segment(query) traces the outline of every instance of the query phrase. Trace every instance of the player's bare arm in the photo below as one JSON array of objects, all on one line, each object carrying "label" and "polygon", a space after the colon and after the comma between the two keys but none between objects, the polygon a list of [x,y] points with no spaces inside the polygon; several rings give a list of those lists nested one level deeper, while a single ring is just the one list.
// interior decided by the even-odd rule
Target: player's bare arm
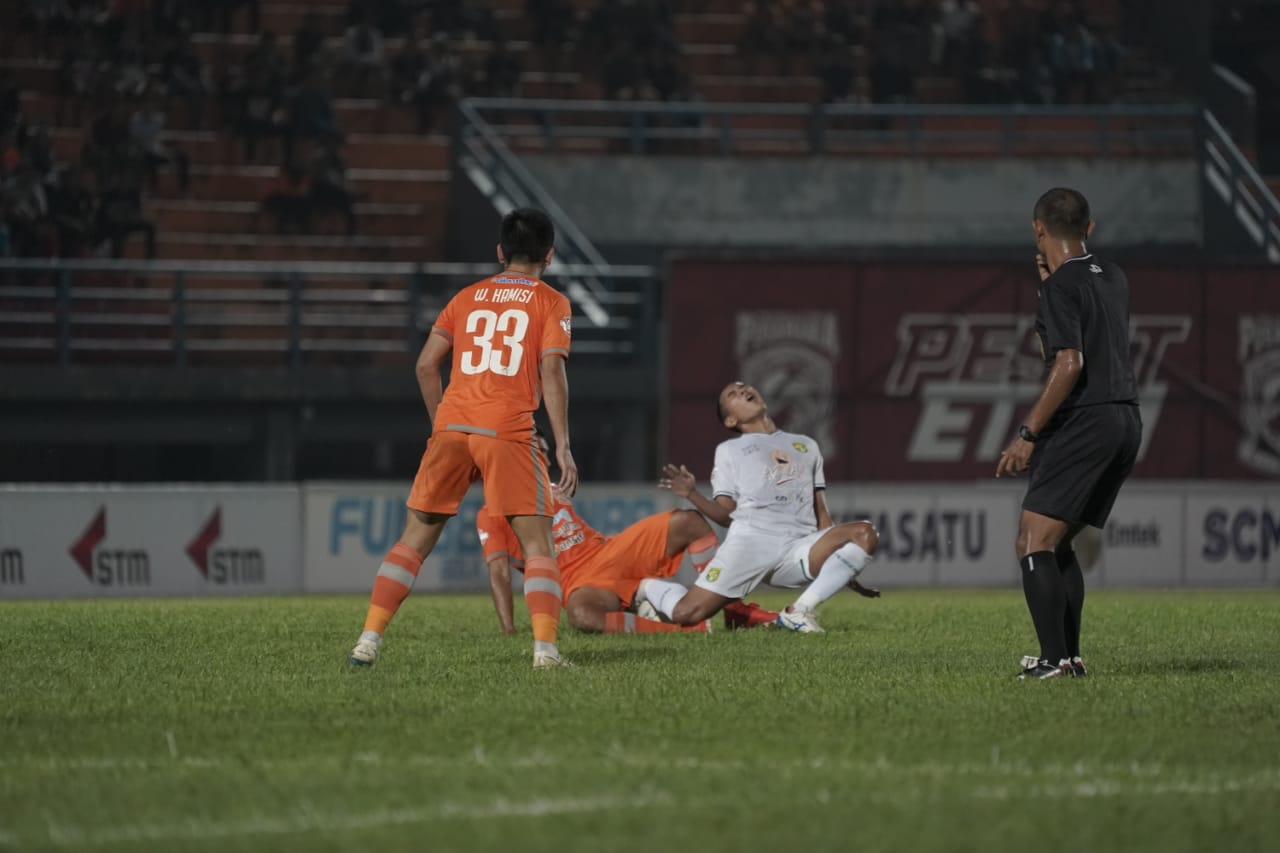
[{"label": "player's bare arm", "polygon": [[565,496],[572,497],[578,484],[578,471],[570,449],[567,412],[568,404],[568,385],[564,355],[550,352],[541,359],[539,367],[545,405],[553,436],[557,463],[561,472],[558,487]]},{"label": "player's bare arm", "polygon": [[821,488],[815,488],[814,493],[814,501],[815,517],[817,529],[824,530],[834,525],[834,523],[825,501],[825,489]]},{"label": "player's bare arm", "polygon": [[502,633],[511,636],[514,632],[510,561],[507,556],[496,556],[488,561],[489,580],[491,595]]},{"label": "player's bare arm", "polygon": [[443,397],[443,386],[441,376],[441,370],[452,349],[452,343],[449,338],[438,332],[433,331],[427,338],[416,362],[415,371],[421,394],[431,420],[434,424],[438,407]]},{"label": "player's bare arm", "polygon": [[688,500],[708,520],[723,527],[728,527],[731,522],[731,515],[736,507],[736,501],[729,497],[721,495],[713,500],[707,498],[696,489],[696,478],[684,465],[678,466],[667,464],[664,468],[658,483],[659,487],[671,491],[674,495]]},{"label": "player's bare arm", "polygon": [[[1078,349],[1062,349],[1057,352],[1044,388],[1024,423],[1031,433],[1038,435],[1050,421],[1054,414],[1070,394],[1079,379],[1083,366],[1083,355]],[[1014,439],[1001,455],[996,471],[997,477],[1007,474],[1017,476],[1026,471],[1034,444],[1019,436]]]}]

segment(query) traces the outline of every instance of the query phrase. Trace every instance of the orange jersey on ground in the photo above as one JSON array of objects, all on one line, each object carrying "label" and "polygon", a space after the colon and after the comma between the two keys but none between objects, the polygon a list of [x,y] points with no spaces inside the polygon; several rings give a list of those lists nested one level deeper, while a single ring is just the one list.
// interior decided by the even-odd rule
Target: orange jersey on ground
[{"label": "orange jersey on ground", "polygon": [[[571,572],[587,561],[606,540],[604,536],[590,526],[577,514],[572,505],[562,497],[557,489],[553,489],[552,524],[555,556],[562,574]],[[523,567],[523,557],[517,537],[504,517],[490,513],[486,504],[477,511],[476,525],[486,562],[497,557],[506,555],[517,570]]]},{"label": "orange jersey on ground", "polygon": [[[584,522],[569,503],[555,493],[553,525],[554,546],[560,571],[563,599],[566,603],[577,589],[588,587],[608,590],[616,594],[623,609],[632,603],[641,580],[650,577],[672,577],[677,573],[684,558],[684,550],[671,556],[666,553],[672,511],[656,513],[638,521],[613,537],[605,537]],[[513,567],[522,570],[522,554],[518,540],[505,518],[483,507],[477,512],[476,525],[486,562],[499,557],[507,557]]]},{"label": "orange jersey on ground", "polygon": [[433,324],[432,333],[442,335],[453,344],[450,383],[445,390],[433,428],[510,439],[528,439],[534,428],[533,414],[541,401],[540,362],[549,353],[569,354],[572,311],[567,297],[534,277],[505,272],[466,287],[452,298]]}]

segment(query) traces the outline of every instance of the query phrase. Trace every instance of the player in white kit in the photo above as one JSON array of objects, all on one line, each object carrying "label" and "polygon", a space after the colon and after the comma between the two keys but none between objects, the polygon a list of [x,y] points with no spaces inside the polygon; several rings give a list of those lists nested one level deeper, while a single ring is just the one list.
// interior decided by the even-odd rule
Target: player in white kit
[{"label": "player in white kit", "polygon": [[691,590],[662,579],[643,580],[637,594],[674,622],[690,625],[712,616],[728,602],[743,597],[762,584],[805,591],[777,617],[777,625],[799,632],[821,632],[815,613],[817,606],[845,586],[872,597],[879,594],[860,585],[856,580],[876,550],[879,535],[868,522],[833,523],[824,498],[825,483],[821,451],[812,437],[777,430],[757,389],[737,381],[726,386],[718,397],[717,413],[725,427],[741,434],[717,446],[712,477],[713,499],[709,499],[695,489],[693,475],[684,467],[666,466],[660,485],[687,499],[710,520],[729,528],[728,535]]}]

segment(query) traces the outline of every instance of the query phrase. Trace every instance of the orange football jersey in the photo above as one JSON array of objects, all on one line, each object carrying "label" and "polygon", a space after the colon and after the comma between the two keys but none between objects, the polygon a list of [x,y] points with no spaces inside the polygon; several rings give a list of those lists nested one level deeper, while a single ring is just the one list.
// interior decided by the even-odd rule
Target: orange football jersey
[{"label": "orange football jersey", "polygon": [[[555,502],[553,521],[553,546],[561,574],[573,571],[606,541],[604,536],[587,524],[576,512],[571,504],[560,496],[558,490],[554,490]],[[481,507],[476,514],[476,527],[486,562],[498,556],[507,556],[513,567],[522,570],[523,557],[518,540],[506,519],[489,513],[486,507]]]},{"label": "orange football jersey", "polygon": [[571,307],[567,297],[534,277],[504,272],[466,287],[452,298],[433,324],[432,333],[442,335],[453,343],[450,379],[432,428],[486,435],[506,439],[528,439],[534,427],[533,414],[541,401],[540,362],[547,353],[569,354],[571,330]]}]

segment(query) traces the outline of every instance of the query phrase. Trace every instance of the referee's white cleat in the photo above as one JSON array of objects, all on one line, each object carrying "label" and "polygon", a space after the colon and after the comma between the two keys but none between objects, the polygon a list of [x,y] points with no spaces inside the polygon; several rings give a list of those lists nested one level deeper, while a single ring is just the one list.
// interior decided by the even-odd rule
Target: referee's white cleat
[{"label": "referee's white cleat", "polygon": [[784,610],[779,612],[775,625],[781,628],[800,633],[820,633],[824,632],[817,620],[815,612],[810,610],[800,610],[792,606],[787,606]]},{"label": "referee's white cleat", "polygon": [[370,666],[376,661],[380,651],[381,639],[378,635],[371,632],[364,632],[348,657],[351,663],[358,666]]}]

